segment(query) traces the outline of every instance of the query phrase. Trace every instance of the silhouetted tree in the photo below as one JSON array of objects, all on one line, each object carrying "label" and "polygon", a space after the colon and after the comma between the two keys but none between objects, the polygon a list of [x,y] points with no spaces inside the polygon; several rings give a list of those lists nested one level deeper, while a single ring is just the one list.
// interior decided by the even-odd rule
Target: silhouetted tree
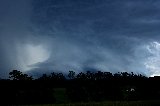
[{"label": "silhouetted tree", "polygon": [[65,80],[65,76],[61,73],[57,73],[53,72],[53,74],[52,72],[50,76],[51,80],[59,81],[61,81]]},{"label": "silhouetted tree", "polygon": [[37,79],[39,80],[50,80],[50,76],[46,74],[43,74],[42,76]]},{"label": "silhouetted tree", "polygon": [[74,79],[75,77],[75,72],[73,71],[69,71],[68,77],[71,79]]},{"label": "silhouetted tree", "polygon": [[33,79],[32,76],[28,76],[27,74],[23,74],[22,72],[17,70],[13,70],[13,71],[9,73],[9,78],[10,78],[14,80],[32,80]]}]

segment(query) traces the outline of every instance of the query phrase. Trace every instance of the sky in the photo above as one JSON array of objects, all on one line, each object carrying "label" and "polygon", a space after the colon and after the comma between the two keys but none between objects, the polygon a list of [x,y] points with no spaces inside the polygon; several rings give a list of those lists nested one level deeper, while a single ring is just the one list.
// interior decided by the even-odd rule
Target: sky
[{"label": "sky", "polygon": [[112,72],[112,73],[124,71],[138,73],[148,76],[156,76],[160,75],[160,29],[160,1],[158,0],[0,0],[0,77],[4,77],[8,76],[8,73],[14,69],[19,70],[25,73],[36,75],[43,73],[54,72],[52,71],[67,73],[70,69],[76,72],[93,71],[99,70]]}]

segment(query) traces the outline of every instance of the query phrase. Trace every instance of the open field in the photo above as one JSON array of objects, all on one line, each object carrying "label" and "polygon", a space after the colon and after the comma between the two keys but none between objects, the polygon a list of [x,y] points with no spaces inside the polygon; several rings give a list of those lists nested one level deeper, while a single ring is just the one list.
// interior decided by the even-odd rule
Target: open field
[{"label": "open field", "polygon": [[117,101],[113,102],[111,101],[105,102],[101,102],[95,103],[97,102],[85,103],[74,103],[68,104],[70,103],[66,104],[46,104],[40,105],[42,104],[36,105],[18,105],[21,106],[160,106],[160,100],[157,100],[153,101],[128,101],[130,102],[124,101]]}]

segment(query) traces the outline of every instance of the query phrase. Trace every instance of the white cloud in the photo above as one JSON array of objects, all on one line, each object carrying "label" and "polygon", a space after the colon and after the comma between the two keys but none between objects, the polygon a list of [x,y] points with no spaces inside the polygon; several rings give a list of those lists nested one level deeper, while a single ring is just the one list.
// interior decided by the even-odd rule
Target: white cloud
[{"label": "white cloud", "polygon": [[160,43],[155,41],[153,42],[152,42],[148,45],[146,46],[146,50],[151,54],[146,60],[144,64],[147,70],[149,71],[151,77],[152,76],[159,76],[160,74],[160,63],[159,65],[160,61]]},{"label": "white cloud", "polygon": [[39,45],[25,44],[26,45],[22,45],[17,48],[18,52],[18,60],[19,62],[18,63],[20,64],[19,68],[20,66],[21,70],[26,71],[36,67],[33,66],[35,66],[34,64],[43,62],[47,60],[50,56],[50,52],[46,49],[45,48],[43,45]]}]

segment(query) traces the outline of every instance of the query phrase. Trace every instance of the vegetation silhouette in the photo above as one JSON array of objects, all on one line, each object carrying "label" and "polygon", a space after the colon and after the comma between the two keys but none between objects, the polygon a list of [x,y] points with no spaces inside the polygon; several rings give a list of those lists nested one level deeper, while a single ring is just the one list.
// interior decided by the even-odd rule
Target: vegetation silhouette
[{"label": "vegetation silhouette", "polygon": [[14,80],[32,80],[33,79],[32,76],[28,76],[27,74],[23,74],[22,72],[17,70],[14,70],[8,74],[11,75],[8,77]]},{"label": "vegetation silhouette", "polygon": [[[0,82],[1,87],[0,88],[0,93],[3,98],[1,103],[7,103],[4,101],[8,100],[7,104],[42,104],[59,103],[60,100],[62,102],[60,103],[73,102],[90,102],[113,101],[125,101],[148,100],[160,100],[160,88],[159,84],[160,80],[160,77],[147,77],[140,74],[134,74],[132,71],[131,73],[125,72],[112,73],[110,72],[100,72],[102,71],[93,72],[91,71],[81,72],[77,74],[76,75],[74,71],[69,71],[68,76],[64,77],[63,73],[59,73],[53,72],[50,74],[44,74],[40,77],[36,79],[31,78],[33,77],[16,70],[14,70],[9,73],[9,79],[1,79]],[[63,98],[64,100],[61,99]]]}]

